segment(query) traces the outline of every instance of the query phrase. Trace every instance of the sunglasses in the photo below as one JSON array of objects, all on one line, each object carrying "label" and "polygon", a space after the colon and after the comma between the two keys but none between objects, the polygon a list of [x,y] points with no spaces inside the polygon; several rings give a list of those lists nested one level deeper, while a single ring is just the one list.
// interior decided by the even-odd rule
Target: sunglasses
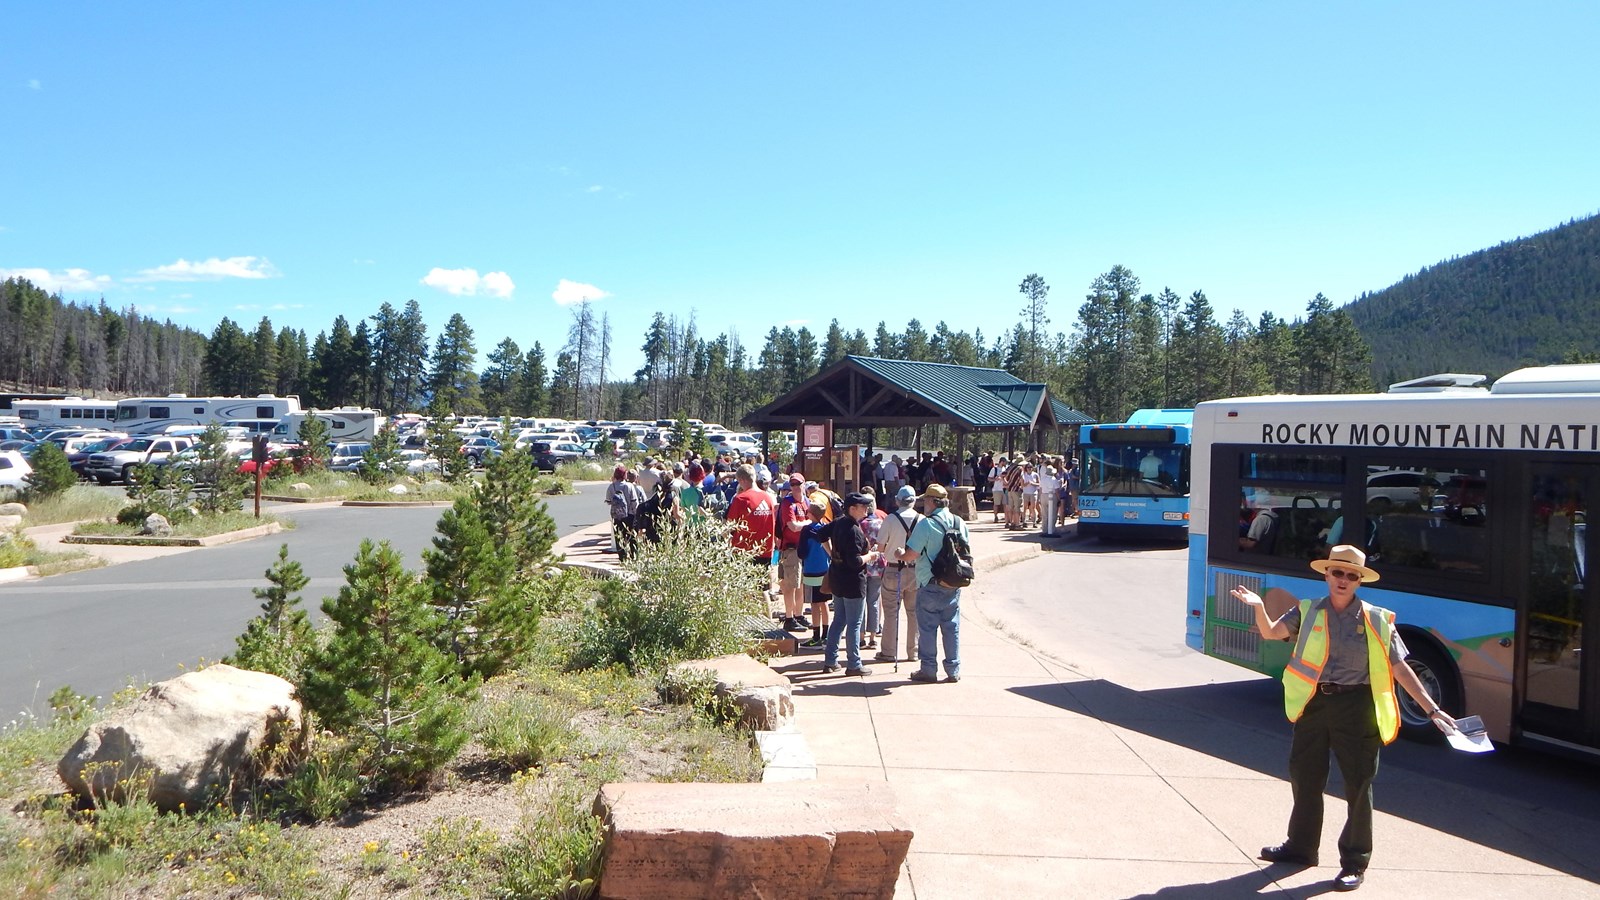
[{"label": "sunglasses", "polygon": [[1337,580],[1344,581],[1360,581],[1362,577],[1361,572],[1349,571],[1333,568],[1329,568],[1324,571],[1326,575]]}]

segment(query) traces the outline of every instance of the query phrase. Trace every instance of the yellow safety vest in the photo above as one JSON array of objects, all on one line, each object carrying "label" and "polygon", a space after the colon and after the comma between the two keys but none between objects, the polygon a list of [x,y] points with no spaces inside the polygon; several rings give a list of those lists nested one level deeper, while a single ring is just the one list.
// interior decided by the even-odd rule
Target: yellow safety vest
[{"label": "yellow safety vest", "polygon": [[[1296,646],[1283,674],[1286,715],[1290,721],[1297,721],[1314,694],[1328,656],[1327,610],[1321,607],[1311,612],[1315,601],[1300,600],[1301,622]],[[1395,613],[1361,601],[1363,619],[1366,625],[1369,677],[1380,736],[1385,744],[1392,743],[1399,731],[1399,710],[1389,652],[1393,634]]]}]

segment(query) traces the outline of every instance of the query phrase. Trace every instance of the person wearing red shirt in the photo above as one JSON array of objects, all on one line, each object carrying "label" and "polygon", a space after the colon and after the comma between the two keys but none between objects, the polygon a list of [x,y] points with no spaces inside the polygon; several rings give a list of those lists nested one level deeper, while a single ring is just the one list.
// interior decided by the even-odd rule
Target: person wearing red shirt
[{"label": "person wearing red shirt", "polygon": [[810,523],[807,499],[803,492],[804,477],[794,473],[787,479],[787,487],[780,499],[776,526],[780,546],[779,579],[785,609],[784,628],[789,631],[803,631],[812,627],[804,615],[804,594],[802,582],[802,562],[798,552],[802,532]]},{"label": "person wearing red shirt", "polygon": [[776,520],[775,504],[771,494],[755,487],[754,467],[748,464],[739,466],[737,477],[739,490],[729,504],[726,520],[735,526],[730,542],[734,548],[751,556],[753,562],[765,568],[770,567],[772,554],[776,544],[775,524]]}]

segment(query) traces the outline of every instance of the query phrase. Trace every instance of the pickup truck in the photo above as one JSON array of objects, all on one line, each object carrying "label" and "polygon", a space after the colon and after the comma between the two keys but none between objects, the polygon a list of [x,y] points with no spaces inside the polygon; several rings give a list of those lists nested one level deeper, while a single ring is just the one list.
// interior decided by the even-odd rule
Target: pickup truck
[{"label": "pickup truck", "polygon": [[106,486],[116,480],[129,483],[131,470],[137,465],[159,461],[194,444],[193,438],[178,436],[151,436],[131,439],[107,451],[91,454],[84,467],[85,474]]}]

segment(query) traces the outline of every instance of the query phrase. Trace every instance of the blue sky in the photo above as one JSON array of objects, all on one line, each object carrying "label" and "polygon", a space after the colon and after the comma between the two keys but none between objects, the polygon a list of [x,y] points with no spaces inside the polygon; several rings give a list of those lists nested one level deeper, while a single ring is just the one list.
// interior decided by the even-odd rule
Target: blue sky
[{"label": "blue sky", "polygon": [[473,325],[481,353],[506,337],[553,352],[563,343],[573,298],[591,295],[612,319],[615,369],[636,368],[645,325],[656,310],[696,316],[703,334],[735,329],[754,352],[773,324],[899,329],[911,316],[993,336],[1016,322],[1021,278],[1036,271],[1050,283],[1051,330],[1069,330],[1091,280],[1121,263],[1150,290],[1205,291],[1224,319],[1233,308],[1294,317],[1318,291],[1342,304],[1427,265],[1600,211],[1599,3],[758,3],[160,4],[8,4],[0,14],[7,49],[0,57],[0,275],[25,275],[73,300],[106,300],[209,332],[225,314],[249,328],[262,316],[311,332],[416,298],[434,335],[454,311]]}]

